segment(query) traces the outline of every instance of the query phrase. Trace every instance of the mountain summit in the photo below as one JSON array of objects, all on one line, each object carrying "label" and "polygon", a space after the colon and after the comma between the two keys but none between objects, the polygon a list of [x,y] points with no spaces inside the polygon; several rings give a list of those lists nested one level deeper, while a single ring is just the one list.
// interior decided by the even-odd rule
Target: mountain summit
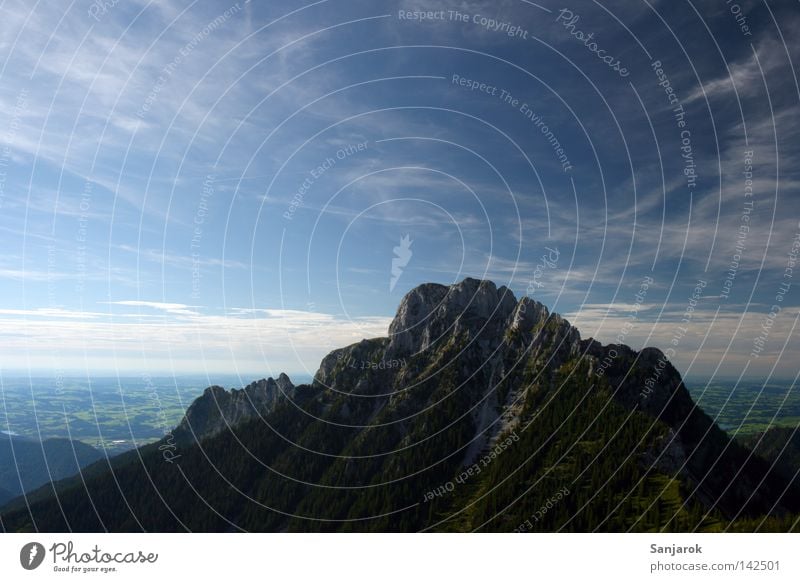
[{"label": "mountain summit", "polygon": [[44,531],[87,530],[138,531],[228,530],[515,531],[682,531],[781,527],[799,507],[792,484],[728,437],[693,402],[678,373],[658,348],[637,352],[624,345],[605,345],[582,337],[569,322],[528,297],[517,299],[509,289],[484,280],[466,279],[453,285],[424,284],[410,291],[401,302],[386,338],[369,339],[331,352],[322,361],[311,384],[294,386],[285,374],[232,392],[213,386],[192,404],[171,437],[114,463],[113,473],[95,468],[88,480],[61,485],[58,501],[43,492],[28,508],[14,507],[2,515],[6,527]]}]

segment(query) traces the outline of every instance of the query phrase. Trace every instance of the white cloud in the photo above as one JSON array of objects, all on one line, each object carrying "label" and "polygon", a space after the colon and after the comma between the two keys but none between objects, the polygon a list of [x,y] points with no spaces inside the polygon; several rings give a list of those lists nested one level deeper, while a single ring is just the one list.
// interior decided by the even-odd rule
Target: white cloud
[{"label": "white cloud", "polygon": [[592,337],[604,343],[624,343],[638,350],[647,346],[660,348],[663,352],[672,347],[676,351],[671,361],[682,374],[692,376],[737,376],[747,363],[749,376],[766,374],[778,360],[777,373],[794,373],[792,361],[800,346],[800,341],[794,328],[798,311],[786,309],[776,317],[767,337],[766,349],[756,357],[750,357],[755,339],[761,335],[769,307],[757,304],[745,305],[729,305],[718,312],[712,301],[704,300],[694,311],[688,323],[682,322],[687,304],[651,305],[643,307],[636,318],[630,318],[630,310],[611,305],[593,304],[564,316],[579,329],[583,338]]},{"label": "white cloud", "polygon": [[191,306],[175,303],[168,303],[147,301],[135,300],[125,300],[123,301],[118,301],[108,302],[109,304],[114,305],[134,307],[142,307],[149,308],[165,312],[165,313],[175,315],[188,315],[190,316],[199,315]]},{"label": "white cloud", "polygon": [[713,99],[727,96],[735,91],[740,99],[745,99],[763,93],[764,85],[772,74],[785,67],[784,49],[774,38],[768,37],[756,47],[756,56],[751,53],[737,62],[728,65],[728,75],[712,79],[707,81],[690,93],[684,101],[684,105],[703,98]]},{"label": "white cloud", "polygon": [[313,374],[322,358],[331,350],[369,338],[386,336],[391,318],[385,317],[344,318],[328,314],[294,310],[230,308],[229,315],[210,315],[184,304],[132,300],[111,302],[115,306],[151,309],[162,312],[164,316],[88,313],[58,309],[46,310],[0,310],[0,343],[4,348],[0,354],[0,367],[6,370],[32,366],[67,370],[84,369],[91,373],[100,370],[132,371],[153,370],[182,374],[215,371],[227,372],[268,370],[273,375],[283,371],[290,373]]}]

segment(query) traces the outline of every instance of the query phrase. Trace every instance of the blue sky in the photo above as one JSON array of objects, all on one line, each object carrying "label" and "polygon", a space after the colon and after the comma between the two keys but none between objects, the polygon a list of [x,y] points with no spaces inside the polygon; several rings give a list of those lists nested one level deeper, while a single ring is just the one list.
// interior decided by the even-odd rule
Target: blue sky
[{"label": "blue sky", "polygon": [[[575,322],[584,336],[673,349],[672,360],[688,377],[794,378],[799,296],[790,254],[800,229],[797,46],[790,38],[800,22],[797,5],[757,2],[553,2],[448,0],[277,2],[118,1],[58,7],[9,0],[0,6],[0,365],[3,373],[228,372],[246,375],[310,374],[329,349],[385,333],[403,293],[423,281],[450,283],[468,276],[487,278],[538,299]],[[412,242],[393,285],[392,263],[404,235]]]}]

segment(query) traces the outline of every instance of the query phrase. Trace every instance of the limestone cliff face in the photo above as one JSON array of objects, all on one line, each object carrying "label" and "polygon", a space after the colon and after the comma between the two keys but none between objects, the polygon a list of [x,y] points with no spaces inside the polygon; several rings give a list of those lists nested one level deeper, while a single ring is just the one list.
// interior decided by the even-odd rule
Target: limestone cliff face
[{"label": "limestone cliff face", "polygon": [[206,389],[203,395],[195,400],[190,406],[180,424],[173,432],[174,437],[187,443],[212,436],[254,417],[265,416],[274,410],[278,403],[284,398],[294,396],[295,388],[287,375],[281,374],[277,380],[271,378],[258,380],[242,389],[235,389],[228,391],[219,386],[212,386]]}]

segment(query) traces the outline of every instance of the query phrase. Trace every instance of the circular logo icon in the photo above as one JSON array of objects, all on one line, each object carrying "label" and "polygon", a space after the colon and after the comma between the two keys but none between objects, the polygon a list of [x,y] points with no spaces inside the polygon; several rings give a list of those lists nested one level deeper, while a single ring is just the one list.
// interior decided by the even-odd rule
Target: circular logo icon
[{"label": "circular logo icon", "polygon": [[41,565],[45,557],[45,549],[43,545],[37,542],[31,542],[24,545],[20,552],[20,562],[23,568],[27,570],[33,570]]}]

